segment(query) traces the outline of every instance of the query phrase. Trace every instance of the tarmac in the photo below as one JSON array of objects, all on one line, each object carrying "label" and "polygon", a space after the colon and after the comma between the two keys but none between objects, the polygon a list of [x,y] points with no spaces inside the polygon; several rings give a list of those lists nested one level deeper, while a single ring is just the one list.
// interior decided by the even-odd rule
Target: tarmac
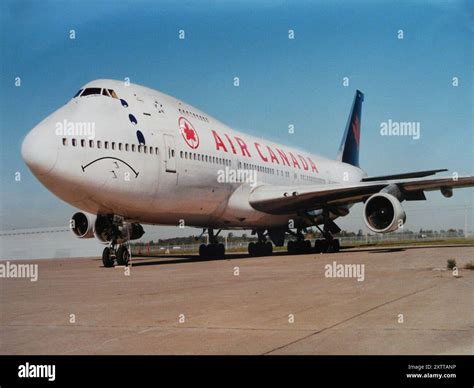
[{"label": "tarmac", "polygon": [[[325,355],[404,354],[474,354],[474,271],[462,268],[474,259],[474,246],[431,247],[381,248],[343,251],[335,254],[316,254],[292,255],[277,253],[270,257],[252,258],[242,254],[229,254],[223,259],[200,259],[195,256],[167,256],[148,258],[132,258],[132,267],[103,268],[100,258],[29,260],[28,264],[38,264],[38,279],[0,278],[0,354],[53,354],[66,355],[89,354],[245,354],[292,355],[315,354]],[[448,259],[455,259],[459,269],[457,274],[445,268]],[[10,264],[25,264],[25,261],[11,261]],[[347,270],[330,273],[330,268]]]}]

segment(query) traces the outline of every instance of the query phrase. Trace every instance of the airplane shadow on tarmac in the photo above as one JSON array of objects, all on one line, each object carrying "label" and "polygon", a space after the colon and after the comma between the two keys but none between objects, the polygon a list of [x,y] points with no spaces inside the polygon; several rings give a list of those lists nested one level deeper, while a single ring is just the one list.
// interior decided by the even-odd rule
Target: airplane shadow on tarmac
[{"label": "airplane shadow on tarmac", "polygon": [[[189,254],[185,255],[161,255],[132,258],[131,262],[134,267],[159,265],[180,264],[211,261],[232,260],[248,259],[251,258],[258,260],[260,258],[270,256],[252,257],[245,253],[227,253],[224,258],[220,257],[207,257],[203,258],[196,255]],[[350,250],[352,247],[342,248],[340,253],[351,254],[359,254],[360,252],[377,253],[392,253],[404,251],[408,249],[438,249],[442,247],[449,248],[450,246],[437,245],[435,246],[421,246],[403,247],[395,247],[391,248],[387,247]],[[278,251],[273,253],[271,257],[275,257],[307,255],[313,254],[317,257],[322,254],[319,253],[294,253],[290,255],[285,251]],[[330,254],[323,254],[325,258],[329,256],[336,258],[339,253],[332,253]],[[468,244],[465,246],[473,246]]]},{"label": "airplane shadow on tarmac", "polygon": [[[171,256],[167,255],[148,256],[146,257],[132,258],[131,262],[133,267],[159,265],[178,264],[213,261],[232,260],[247,259],[252,258],[257,260],[262,257],[252,257],[245,253],[227,253],[224,258],[220,257],[200,257],[197,255],[175,255]],[[386,248],[382,249],[371,249],[352,251],[347,251],[344,253],[356,253],[361,252],[378,253],[387,252],[385,253],[404,251],[404,248]],[[313,254],[316,256],[322,255],[319,253],[294,253],[290,255],[285,251],[275,252],[270,257],[296,256]],[[324,254],[324,256],[332,256],[337,257],[337,253],[330,254]],[[261,256],[265,258],[270,256]]]},{"label": "airplane shadow on tarmac", "polygon": [[[212,261],[235,260],[252,258],[248,254],[242,253],[230,253],[226,254],[224,258],[220,257],[199,257],[198,255],[194,255],[152,256],[136,258],[132,258],[131,262],[133,267],[144,266],[156,265],[175,264],[179,264]],[[284,256],[288,254],[285,252],[277,252],[272,254],[272,256]],[[161,259],[159,260],[150,261],[150,259]],[[252,257],[258,259],[260,257]]]}]

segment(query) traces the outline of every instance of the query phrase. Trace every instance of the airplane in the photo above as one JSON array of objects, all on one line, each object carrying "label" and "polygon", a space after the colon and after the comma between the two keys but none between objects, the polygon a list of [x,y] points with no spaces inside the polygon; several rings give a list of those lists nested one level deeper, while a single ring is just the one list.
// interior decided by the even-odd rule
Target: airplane
[{"label": "airplane", "polygon": [[[64,201],[81,210],[72,215],[69,227],[78,238],[96,238],[105,245],[102,255],[103,266],[130,265],[130,241],[141,238],[144,233],[142,224],[165,225],[183,225],[202,228],[208,234],[209,244],[200,244],[199,253],[201,257],[225,257],[225,246],[216,239],[221,230],[252,230],[259,240],[248,244],[250,256],[271,255],[274,246],[284,246],[286,236],[290,237],[287,246],[289,253],[311,252],[330,253],[340,251],[339,241],[335,236],[340,230],[334,220],[347,215],[354,204],[364,202],[363,219],[370,231],[387,234],[403,227],[407,217],[400,202],[426,199],[425,191],[439,190],[446,197],[453,196],[453,188],[474,186],[474,176],[430,177],[447,169],[411,172],[392,175],[370,176],[359,166],[361,115],[364,93],[356,91],[345,129],[336,158],[332,160],[306,151],[236,131],[204,112],[180,100],[153,89],[118,80],[100,79],[85,84],[66,104],[44,119],[27,134],[21,145],[22,157],[30,170],[47,189]],[[304,238],[304,231],[315,226],[323,235],[313,245]]]}]

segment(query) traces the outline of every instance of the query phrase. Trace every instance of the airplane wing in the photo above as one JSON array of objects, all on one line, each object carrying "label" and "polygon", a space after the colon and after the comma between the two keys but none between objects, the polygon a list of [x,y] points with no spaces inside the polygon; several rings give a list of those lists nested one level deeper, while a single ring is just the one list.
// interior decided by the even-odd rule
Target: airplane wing
[{"label": "airplane wing", "polygon": [[373,180],[345,184],[341,183],[312,185],[291,186],[261,185],[252,190],[249,200],[251,206],[257,210],[272,214],[288,214],[300,211],[314,210],[329,206],[342,206],[364,201],[369,197],[390,185],[396,185],[402,194],[405,200],[421,200],[425,199],[424,191],[440,190],[445,196],[450,196],[452,188],[457,188],[474,186],[474,176],[452,177],[425,179]]}]

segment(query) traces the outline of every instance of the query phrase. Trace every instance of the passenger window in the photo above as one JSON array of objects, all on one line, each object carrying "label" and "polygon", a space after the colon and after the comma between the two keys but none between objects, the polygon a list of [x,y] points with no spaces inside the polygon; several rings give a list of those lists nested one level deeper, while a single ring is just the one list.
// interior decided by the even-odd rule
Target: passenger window
[{"label": "passenger window", "polygon": [[112,142],[111,145],[111,149],[114,150],[115,150],[115,142]]},{"label": "passenger window", "polygon": [[108,149],[108,145],[109,145],[108,141],[105,141],[104,144],[104,148],[107,149]]},{"label": "passenger window", "polygon": [[72,146],[74,146],[75,148],[76,144],[76,139],[72,139]]},{"label": "passenger window", "polygon": [[118,143],[118,150],[121,151],[122,151],[122,143]]},{"label": "passenger window", "polygon": [[127,151],[128,153],[129,149],[129,145],[127,142],[125,145],[125,151]]},{"label": "passenger window", "polygon": [[93,140],[89,140],[89,146],[90,148],[94,148],[94,144]]},{"label": "passenger window", "polygon": [[135,152],[135,144],[132,144],[131,147],[131,151],[134,152]]},{"label": "passenger window", "polygon": [[97,148],[100,149],[101,147],[101,141],[97,141]]},{"label": "passenger window", "polygon": [[63,146],[67,146],[67,138],[63,138],[62,141]]},{"label": "passenger window", "polygon": [[83,139],[81,139],[81,147],[85,147],[85,140]]}]

